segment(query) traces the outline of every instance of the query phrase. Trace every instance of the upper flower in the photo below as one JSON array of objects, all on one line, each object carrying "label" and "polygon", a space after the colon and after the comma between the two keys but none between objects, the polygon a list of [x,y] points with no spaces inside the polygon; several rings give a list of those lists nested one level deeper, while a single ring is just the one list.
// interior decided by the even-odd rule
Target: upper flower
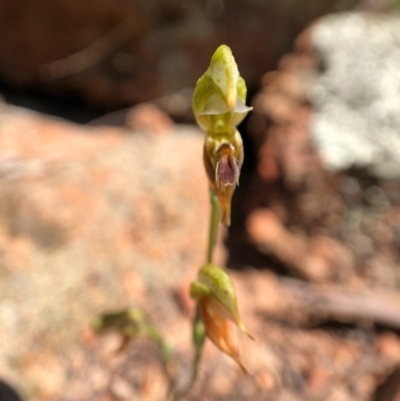
[{"label": "upper flower", "polygon": [[221,220],[229,227],[231,219],[231,200],[236,187],[239,183],[240,172],[243,162],[244,156],[242,139],[237,129],[235,127],[231,132],[214,135],[208,132],[206,133],[203,152],[203,160],[207,176],[219,200],[221,215]]},{"label": "upper flower", "polygon": [[208,69],[198,81],[195,88],[193,96],[193,108],[197,122],[205,131],[219,132],[228,131],[237,126],[252,108],[245,105],[247,90],[245,82],[239,73],[238,68],[230,48],[225,45],[220,45],[212,57],[210,65]]},{"label": "upper flower", "polygon": [[221,44],[212,56],[208,69],[198,81],[193,94],[193,108],[197,123],[206,131],[203,155],[204,165],[211,185],[218,196],[221,214],[221,220],[229,227],[231,219],[231,202],[234,191],[239,182],[240,171],[244,158],[242,138],[236,127],[252,108],[245,105],[247,91],[245,82],[239,73],[237,65],[229,47]]}]

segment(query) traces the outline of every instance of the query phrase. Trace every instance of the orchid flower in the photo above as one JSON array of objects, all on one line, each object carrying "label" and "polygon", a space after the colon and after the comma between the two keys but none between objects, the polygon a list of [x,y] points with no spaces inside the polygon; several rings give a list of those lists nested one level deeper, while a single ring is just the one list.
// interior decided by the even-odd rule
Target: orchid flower
[{"label": "orchid flower", "polygon": [[199,270],[198,279],[191,284],[191,295],[198,303],[200,309],[202,322],[203,322],[207,336],[221,351],[235,360],[245,373],[247,369],[240,355],[237,327],[250,338],[254,339],[248,332],[241,320],[238,309],[236,292],[231,279],[226,270],[210,263],[205,265]]},{"label": "orchid flower", "polygon": [[206,131],[203,153],[203,159],[207,175],[211,185],[218,196],[221,212],[221,220],[228,226],[230,225],[231,201],[235,188],[239,183],[240,171],[244,160],[243,143],[239,131],[235,128],[245,117],[252,108],[245,105],[247,90],[244,79],[240,76],[236,62],[229,47],[222,44],[215,52],[211,60],[210,66],[197,83],[193,95],[193,108],[197,124]]}]

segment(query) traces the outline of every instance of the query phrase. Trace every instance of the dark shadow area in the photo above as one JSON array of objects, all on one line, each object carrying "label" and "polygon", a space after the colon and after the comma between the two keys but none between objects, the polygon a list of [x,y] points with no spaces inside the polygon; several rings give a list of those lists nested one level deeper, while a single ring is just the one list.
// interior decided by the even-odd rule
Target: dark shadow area
[{"label": "dark shadow area", "polygon": [[0,379],[0,401],[22,401],[22,399],[20,395],[8,384],[7,383]]},{"label": "dark shadow area", "polygon": [[[245,156],[244,163],[241,171],[239,187],[236,188],[232,203],[232,223],[228,231],[224,244],[228,251],[227,268],[235,270],[240,270],[248,266],[258,269],[266,268],[278,274],[290,275],[287,267],[275,258],[270,258],[255,249],[254,245],[250,243],[245,233],[246,231],[245,226],[247,217],[257,208],[264,206],[257,203],[258,186],[263,185],[263,191],[267,191],[265,182],[260,183],[257,173],[257,166],[258,162],[257,147],[250,132],[249,125],[249,116],[237,127],[241,134],[243,141]],[[277,183],[271,184],[271,191],[288,192],[286,197],[287,202],[291,202],[291,195],[285,187],[283,182]],[[246,103],[250,105],[259,88],[256,88],[250,92]]]},{"label": "dark shadow area", "polygon": [[0,78],[0,94],[7,103],[32,110],[36,112],[47,114],[56,117],[64,119],[81,124],[85,124],[103,115],[107,111],[91,106],[86,102],[76,93],[70,93],[50,94],[38,89],[19,89],[8,84]]},{"label": "dark shadow area", "polygon": [[[251,244],[249,244],[245,236],[245,222],[247,217],[251,211],[251,206],[248,205],[249,194],[253,193],[257,184],[256,180],[257,156],[254,144],[248,130],[248,125],[249,115],[239,126],[238,129],[242,136],[245,156],[244,161],[240,175],[240,184],[236,189],[232,201],[232,214],[231,218],[232,222],[225,240],[225,245],[228,251],[227,267],[231,269],[240,269],[248,265],[255,267],[265,265],[265,256],[257,252]],[[247,104],[251,104],[252,96],[249,97]]]},{"label": "dark shadow area", "polygon": [[400,366],[394,367],[394,369],[377,388],[373,396],[372,401],[395,401],[399,399],[400,395]]}]

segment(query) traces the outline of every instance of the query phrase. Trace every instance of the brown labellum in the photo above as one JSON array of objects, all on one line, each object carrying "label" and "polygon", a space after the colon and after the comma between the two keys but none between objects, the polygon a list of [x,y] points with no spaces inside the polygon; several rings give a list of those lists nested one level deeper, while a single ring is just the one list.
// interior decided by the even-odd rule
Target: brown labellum
[{"label": "brown labellum", "polygon": [[222,144],[217,151],[219,158],[216,168],[216,181],[221,191],[225,192],[225,187],[228,185],[234,186],[238,185],[239,173],[238,165],[236,160],[232,154],[233,150],[233,146],[229,144]]}]

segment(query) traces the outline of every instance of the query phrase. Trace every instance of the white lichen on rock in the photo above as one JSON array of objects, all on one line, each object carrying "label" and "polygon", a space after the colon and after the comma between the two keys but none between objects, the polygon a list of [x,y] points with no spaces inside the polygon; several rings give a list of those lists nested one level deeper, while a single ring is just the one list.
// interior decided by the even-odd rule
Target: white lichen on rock
[{"label": "white lichen on rock", "polygon": [[373,175],[383,178],[391,178],[400,177],[400,17],[395,15],[375,15],[355,13],[348,13],[328,16],[320,20],[312,29],[312,44],[321,59],[322,68],[310,86],[310,99],[316,110],[311,123],[311,134],[322,158],[328,167],[335,171],[346,169],[354,166],[367,169]]}]

